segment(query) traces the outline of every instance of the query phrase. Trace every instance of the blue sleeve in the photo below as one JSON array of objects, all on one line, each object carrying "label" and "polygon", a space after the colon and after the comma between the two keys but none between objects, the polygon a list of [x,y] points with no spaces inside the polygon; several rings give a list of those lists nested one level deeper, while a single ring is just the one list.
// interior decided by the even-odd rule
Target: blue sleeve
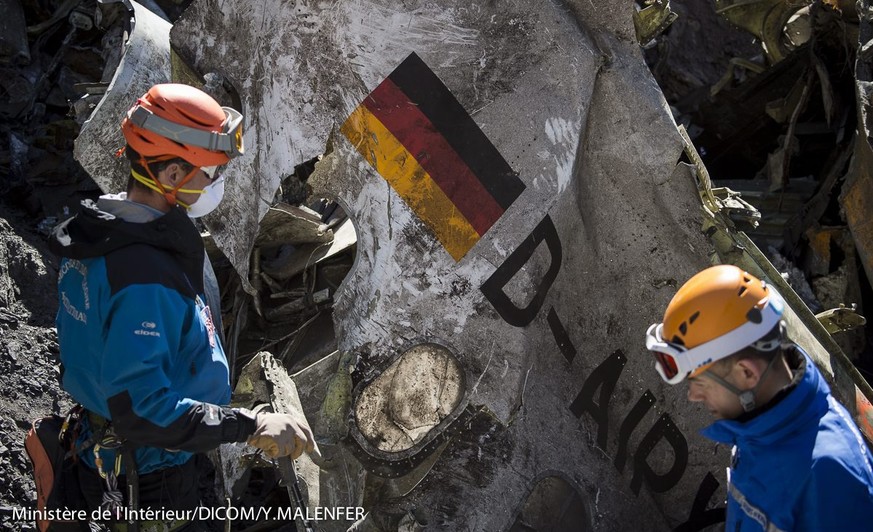
[{"label": "blue sleeve", "polygon": [[105,338],[100,374],[113,427],[120,437],[137,444],[195,452],[215,448],[222,442],[244,441],[254,430],[254,421],[240,415],[237,410],[187,398],[172,387],[170,372],[178,370],[179,352],[185,339],[183,332],[193,324],[197,308],[177,292],[162,285],[131,285],[117,293],[112,299],[104,330]]},{"label": "blue sleeve", "polygon": [[796,530],[827,531],[869,530],[873,524],[873,492],[869,483],[849,469],[839,460],[833,457],[825,456],[814,461],[802,494],[795,509]]}]

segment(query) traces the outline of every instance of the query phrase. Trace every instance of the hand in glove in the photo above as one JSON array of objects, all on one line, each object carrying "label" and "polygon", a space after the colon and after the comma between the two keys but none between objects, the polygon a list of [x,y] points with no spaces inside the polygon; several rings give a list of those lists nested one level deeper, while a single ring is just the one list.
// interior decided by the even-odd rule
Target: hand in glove
[{"label": "hand in glove", "polygon": [[314,452],[320,457],[313,434],[306,420],[302,415],[290,414],[268,413],[261,412],[256,416],[256,429],[254,433],[248,440],[248,444],[260,448],[271,458],[289,456],[293,459],[298,458],[304,451],[310,454]]}]

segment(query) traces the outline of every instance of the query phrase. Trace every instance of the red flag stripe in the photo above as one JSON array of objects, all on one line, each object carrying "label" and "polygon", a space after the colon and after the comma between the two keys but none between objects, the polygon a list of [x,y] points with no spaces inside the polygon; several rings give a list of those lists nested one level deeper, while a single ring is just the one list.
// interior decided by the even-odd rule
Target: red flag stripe
[{"label": "red flag stripe", "polygon": [[480,235],[484,234],[500,217],[504,211],[460,157],[430,121],[390,79],[386,79],[364,100],[363,105],[380,120],[414,157]]}]

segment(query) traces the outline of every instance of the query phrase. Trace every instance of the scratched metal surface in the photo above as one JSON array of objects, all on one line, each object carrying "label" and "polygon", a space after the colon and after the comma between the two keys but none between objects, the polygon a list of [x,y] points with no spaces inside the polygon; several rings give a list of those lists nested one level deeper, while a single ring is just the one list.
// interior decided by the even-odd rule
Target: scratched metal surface
[{"label": "scratched metal surface", "polygon": [[[678,285],[707,263],[711,248],[700,232],[699,202],[692,176],[678,161],[683,146],[666,105],[633,39],[630,1],[511,1],[472,4],[459,0],[394,2],[390,0],[284,1],[200,0],[189,8],[170,33],[175,50],[201,73],[220,72],[238,90],[246,118],[246,154],[229,165],[226,202],[207,222],[218,244],[245,278],[254,235],[281,178],[292,173],[294,166],[324,152],[331,134],[333,150],[311,179],[317,193],[337,198],[353,218],[359,241],[355,267],[336,295],[335,320],[341,349],[359,355],[350,413],[372,383],[408,349],[424,343],[442,345],[456,357],[463,376],[462,400],[424,437],[399,453],[385,453],[358,431],[352,415],[348,437],[337,445],[351,450],[370,472],[368,485],[381,485],[370,500],[371,522],[394,527],[414,507],[433,527],[463,530],[507,530],[526,512],[529,493],[544,478],[556,477],[575,490],[583,530],[664,530],[692,520],[692,504],[701,486],[712,488],[711,506],[723,496],[725,453],[695,434],[707,419],[684,401],[684,389],[662,386],[642,345],[645,327],[659,316]],[[438,76],[524,185],[524,190],[458,260],[423,219],[428,210],[412,208],[386,175],[375,169],[340,130],[348,117],[413,52]],[[135,83],[113,87],[112,98],[130,103],[145,90]],[[308,415],[319,416],[318,395],[301,389]],[[348,488],[350,506],[364,500],[360,490]],[[95,139],[89,149],[108,151],[112,142]],[[117,116],[94,116],[106,129]],[[321,479],[327,485],[341,485],[342,479]],[[90,173],[108,173],[111,162]]]},{"label": "scratched metal surface", "polygon": [[124,146],[125,142],[120,129],[121,120],[132,104],[154,84],[169,82],[171,77],[169,32],[172,25],[133,0],[118,0],[133,11],[128,41],[124,45],[124,51],[120,63],[116,69],[106,93],[82,127],[74,145],[74,156],[105,193],[124,191],[127,181],[127,167],[125,157],[116,157],[116,152]]},{"label": "scratched metal surface", "polygon": [[[707,264],[710,247],[700,233],[699,202],[691,176],[676,165],[683,147],[661,94],[632,40],[631,2],[506,2],[472,5],[459,1],[240,2],[227,1],[196,3],[171,32],[175,48],[201,72],[221,70],[240,90],[246,114],[248,152],[229,191],[233,200],[224,213],[263,212],[272,187],[297,164],[323,151],[333,131],[333,151],[310,180],[318,193],[337,198],[354,218],[359,241],[355,267],[337,294],[335,313],[341,349],[360,354],[353,402],[367,396],[365,389],[408,348],[430,341],[447,347],[463,366],[465,391],[460,408],[479,412],[460,429],[447,419],[431,436],[401,453],[406,458],[443,452],[423,481],[400,499],[376,501],[372,519],[385,522],[415,506],[431,524],[461,530],[509,529],[537,480],[553,474],[575,487],[590,517],[580,528],[662,530],[688,521],[696,491],[709,472],[721,481],[726,455],[695,434],[706,418],[684,401],[684,390],[662,386],[642,348],[644,328],[658,317],[678,284]],[[413,51],[444,83],[524,184],[524,191],[459,261],[451,256],[433,230],[339,130],[358,105]],[[361,460],[387,477],[392,457],[367,444],[352,422],[349,444],[365,448]],[[237,225],[244,232],[215,235],[244,274],[248,224]],[[439,431],[451,431],[451,438],[436,438]],[[493,276],[489,295],[482,287]],[[316,416],[319,404],[305,405]],[[258,177],[253,195],[249,177]]]}]

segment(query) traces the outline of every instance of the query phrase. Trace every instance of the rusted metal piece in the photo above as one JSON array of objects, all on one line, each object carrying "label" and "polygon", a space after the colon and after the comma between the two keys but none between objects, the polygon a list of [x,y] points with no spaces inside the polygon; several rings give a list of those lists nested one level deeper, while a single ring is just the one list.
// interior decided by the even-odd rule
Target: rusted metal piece
[{"label": "rusted metal piece", "polygon": [[858,117],[857,126],[857,138],[852,160],[839,199],[840,205],[868,280],[873,280],[873,200],[873,132],[873,55],[864,52],[870,49],[873,38],[873,7],[869,0],[864,0],[858,4],[858,13],[860,17],[860,51],[855,66],[855,91]]},{"label": "rusted metal piece", "polygon": [[786,42],[786,27],[791,19],[802,9],[813,2],[810,0],[798,2],[791,0],[716,0],[716,11],[734,24],[748,31],[757,37],[761,41],[767,56],[771,63],[776,63],[782,60],[797,44]]},{"label": "rusted metal piece", "polygon": [[869,133],[865,132],[856,144],[855,157],[840,196],[840,203],[848,225],[850,229],[860,258],[868,279],[873,279],[873,215],[873,174],[871,170],[873,163],[873,151],[871,151]]},{"label": "rusted metal piece", "polygon": [[866,323],[866,318],[860,315],[856,312],[857,306],[854,303],[849,309],[845,305],[816,314],[816,317],[830,334],[835,334],[850,331],[859,327],[863,327]]},{"label": "rusted metal piece", "polygon": [[641,46],[646,46],[669,27],[679,16],[671,10],[669,0],[647,0],[645,7],[641,8],[635,4],[635,10],[633,14],[633,21],[637,39]]}]

